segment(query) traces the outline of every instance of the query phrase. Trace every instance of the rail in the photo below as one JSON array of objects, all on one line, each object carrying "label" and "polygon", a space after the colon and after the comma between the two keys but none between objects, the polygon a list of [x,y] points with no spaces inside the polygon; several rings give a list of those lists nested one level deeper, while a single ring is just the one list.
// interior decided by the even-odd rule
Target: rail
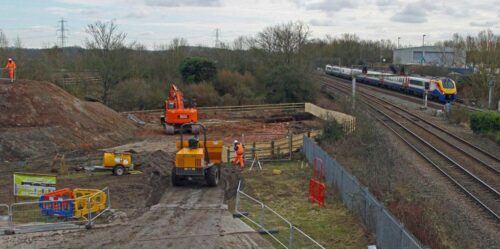
[{"label": "rail", "polygon": [[[379,101],[391,106],[388,110],[395,113],[399,115],[394,108],[395,108],[411,116],[412,118],[405,116],[401,115],[403,118],[429,132],[434,136],[439,138],[440,140],[444,142],[465,154],[485,167],[489,170],[494,172],[496,175],[500,174],[500,170],[498,166],[500,163],[500,159],[488,152],[479,147],[474,145],[462,138],[450,132],[436,124],[431,122],[424,118],[388,101],[366,92],[361,92],[362,95],[370,97],[374,100]],[[493,162],[487,162],[483,159],[479,158],[457,144],[460,143],[465,144],[465,146],[479,153],[482,157],[486,157]],[[438,131],[438,133],[432,132],[426,127],[420,123],[420,121],[430,126]],[[447,135],[451,137],[451,139],[446,139],[442,138],[437,134],[443,134]],[[454,139],[458,141],[458,143],[450,141]],[[419,122],[415,121],[414,118],[418,119]],[[497,166],[497,167],[491,166],[493,165]]]},{"label": "rail", "polygon": [[[403,129],[429,148],[430,148],[451,163],[454,167],[447,167],[446,170],[438,165],[430,158],[419,149],[412,144],[399,133],[393,129],[383,120],[379,118],[375,118],[387,127],[411,147],[434,167],[440,172],[448,178],[478,204],[487,212],[494,217],[497,221],[500,220],[500,215],[485,201],[493,200],[489,203],[495,204],[500,195],[498,191],[489,185],[481,179],[454,160],[422,138],[410,130],[404,125],[394,119],[373,105],[364,100],[360,100],[364,103],[377,112],[381,114]],[[457,175],[453,176],[451,172],[445,171],[455,169],[459,169],[464,175],[470,179],[470,180],[462,178],[463,181],[471,180],[478,183],[482,189],[470,190],[474,189],[474,185],[469,184],[465,185],[460,183],[456,178],[461,176]],[[372,97],[371,101],[378,103],[374,100],[379,98],[373,95],[365,94],[365,96]],[[337,88],[347,94],[349,94],[347,90]],[[490,196],[482,197],[477,196],[479,195],[483,196],[483,192]],[[393,103],[386,102],[392,106],[396,106]],[[403,111],[407,112],[404,108]],[[391,109],[386,107],[388,109],[392,111]]]},{"label": "rail", "polygon": [[[236,197],[235,212],[238,216],[248,221],[254,226],[258,228],[260,233],[268,235],[277,243],[284,248],[288,249],[297,248],[320,248],[324,249],[325,247],[304,232],[277,212],[262,202],[251,196],[245,193],[241,189],[241,180],[238,184]],[[288,230],[286,233],[279,233],[279,229]]]}]

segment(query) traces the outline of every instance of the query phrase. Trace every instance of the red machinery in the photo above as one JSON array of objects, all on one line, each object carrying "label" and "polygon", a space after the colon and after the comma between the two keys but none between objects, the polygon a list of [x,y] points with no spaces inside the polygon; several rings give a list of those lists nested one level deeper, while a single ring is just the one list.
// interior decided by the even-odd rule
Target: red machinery
[{"label": "red machinery", "polygon": [[[167,134],[173,134],[180,129],[181,125],[189,123],[194,123],[198,122],[198,113],[195,104],[189,108],[185,108],[184,103],[183,94],[173,83],[170,88],[168,100],[165,101],[165,111],[161,118],[161,122]],[[191,133],[198,134],[199,132],[199,126],[195,125],[187,125],[186,127]]]},{"label": "red machinery", "polygon": [[[309,183],[309,196],[308,194],[309,201],[318,203],[320,207],[324,207],[325,195],[325,185],[323,181],[323,175],[324,169],[322,160],[318,158],[314,158],[314,171],[313,176],[310,180]],[[317,174],[318,168],[317,169],[317,164],[318,160],[320,164],[319,174]]]}]

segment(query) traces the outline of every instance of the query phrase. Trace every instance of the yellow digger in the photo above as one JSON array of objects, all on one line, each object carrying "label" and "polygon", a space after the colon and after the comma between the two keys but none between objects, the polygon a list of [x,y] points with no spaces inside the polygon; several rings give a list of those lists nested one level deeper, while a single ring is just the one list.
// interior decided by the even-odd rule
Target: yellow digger
[{"label": "yellow digger", "polygon": [[[176,141],[176,146],[177,150],[175,163],[175,167],[173,167],[171,175],[172,184],[175,186],[180,186],[186,180],[204,179],[208,186],[217,186],[220,180],[221,172],[222,153],[223,141],[221,140],[206,140],[206,127],[199,123],[189,123],[181,125],[180,141]],[[192,126],[196,125],[200,127],[203,133],[203,141],[200,141],[198,135],[195,135],[186,141],[183,138],[183,126]]]}]

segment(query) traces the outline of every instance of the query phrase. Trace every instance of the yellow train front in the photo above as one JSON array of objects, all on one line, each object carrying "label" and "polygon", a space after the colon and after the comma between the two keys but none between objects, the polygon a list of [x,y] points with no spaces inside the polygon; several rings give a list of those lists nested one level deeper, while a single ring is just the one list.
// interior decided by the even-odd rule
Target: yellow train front
[{"label": "yellow train front", "polygon": [[440,78],[442,79],[430,81],[435,84],[436,87],[434,88],[431,87],[431,94],[435,96],[439,101],[443,103],[450,102],[454,102],[456,99],[457,95],[457,91],[456,84],[452,79],[448,78]]},{"label": "yellow train front", "polygon": [[187,141],[181,140],[176,142],[177,151],[176,155],[175,166],[172,170],[171,176],[172,184],[175,186],[181,186],[185,181],[200,180],[205,180],[208,186],[217,186],[220,180],[221,171],[222,153],[223,142],[220,140],[208,140],[200,141],[197,135]]}]

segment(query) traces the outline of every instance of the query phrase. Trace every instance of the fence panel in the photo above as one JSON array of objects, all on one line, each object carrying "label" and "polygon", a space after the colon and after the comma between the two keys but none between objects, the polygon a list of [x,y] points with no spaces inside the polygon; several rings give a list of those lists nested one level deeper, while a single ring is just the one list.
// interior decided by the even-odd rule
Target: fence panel
[{"label": "fence panel", "polygon": [[[86,225],[91,226],[93,222],[105,212],[111,208],[110,195],[109,189],[107,187],[92,194],[79,197],[72,199],[65,199],[42,201],[37,201],[17,203],[9,205],[11,206],[0,204],[0,229],[5,228],[22,229],[26,231],[41,231],[65,229],[74,229],[80,227],[80,225]],[[4,220],[8,221],[4,224]]]},{"label": "fence panel", "polygon": [[[11,205],[11,217],[12,227],[17,229],[21,228],[36,231],[36,227],[43,227],[47,229],[50,227],[53,229],[62,228],[66,229],[71,228],[78,228],[74,225],[83,225],[82,220],[72,218],[72,204],[69,204],[74,200],[66,200],[64,201],[51,201],[15,203]],[[56,214],[45,212],[42,206],[47,207],[59,207],[63,212]],[[65,210],[69,213],[67,217],[63,214]]]},{"label": "fence panel", "polygon": [[376,235],[377,244],[380,248],[387,249],[399,248],[418,249],[423,248],[419,241],[413,235],[407,231],[405,227],[385,209],[364,186],[359,183],[359,181],[346,170],[310,139],[304,136],[304,147],[303,152],[308,162],[312,164],[316,157],[321,158],[325,164],[325,181],[334,183],[330,185],[338,190],[343,201],[350,210],[359,215],[370,231]]},{"label": "fence panel", "polygon": [[235,213],[241,215],[242,219],[245,219],[249,225],[270,240],[275,242],[274,245],[279,246],[276,248],[319,248],[324,249],[324,247],[305,233],[295,226],[289,221],[265,204],[240,190],[240,183],[238,186],[235,209]]},{"label": "fence panel", "polygon": [[10,214],[10,208],[8,205],[4,204],[0,204],[0,230],[4,230],[9,228]]}]

